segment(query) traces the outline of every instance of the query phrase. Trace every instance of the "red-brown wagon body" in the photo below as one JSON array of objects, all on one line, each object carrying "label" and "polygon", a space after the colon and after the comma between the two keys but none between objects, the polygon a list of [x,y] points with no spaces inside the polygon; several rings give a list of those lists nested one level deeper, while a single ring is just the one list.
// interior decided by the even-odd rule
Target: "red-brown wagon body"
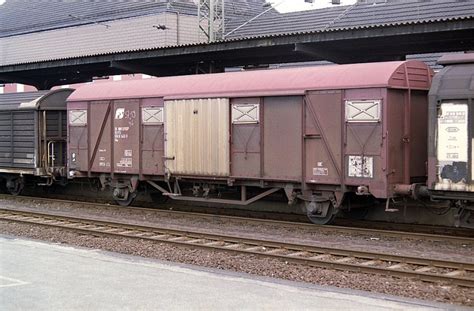
[{"label": "red-brown wagon body", "polygon": [[[148,181],[173,198],[227,202],[209,195],[208,185],[217,184],[242,187],[240,204],[247,204],[283,188],[290,202],[297,198],[314,203],[313,209],[324,216],[326,208],[320,205],[326,201],[338,208],[346,193],[369,194],[376,198],[391,198],[396,185],[425,181],[427,153],[427,94],[430,87],[432,72],[424,63],[415,61],[397,62],[358,64],[189,76],[93,84],[79,88],[68,100],[69,132],[69,168],[72,176],[101,177],[106,184],[134,192],[139,181]],[[186,197],[178,184],[187,182],[203,186],[202,192],[194,191],[195,196]],[[251,199],[247,198],[245,187],[258,187],[263,192]],[[164,189],[155,182],[168,181],[169,188]],[[128,195],[118,191],[116,196]]]}]

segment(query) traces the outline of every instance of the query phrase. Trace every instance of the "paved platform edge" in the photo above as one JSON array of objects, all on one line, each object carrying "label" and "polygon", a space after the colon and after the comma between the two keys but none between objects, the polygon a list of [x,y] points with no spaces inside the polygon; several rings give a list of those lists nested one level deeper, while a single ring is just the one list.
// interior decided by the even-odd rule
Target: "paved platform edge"
[{"label": "paved platform edge", "polygon": [[54,243],[42,240],[35,239],[11,235],[0,234],[0,239],[13,240],[22,240],[41,244],[57,248],[66,250],[71,248],[86,251],[93,252],[98,254],[117,258],[118,259],[144,265],[159,264],[170,267],[177,267],[181,269],[214,274],[234,278],[240,278],[260,282],[312,290],[310,289],[326,292],[361,296],[369,298],[378,299],[399,303],[407,303],[422,307],[429,307],[447,310],[473,311],[474,309],[469,307],[455,304],[450,304],[397,296],[360,290],[336,287],[329,285],[319,285],[310,283],[293,281],[239,272],[199,266],[190,264],[167,261],[153,258],[149,258],[98,249],[59,243]]}]

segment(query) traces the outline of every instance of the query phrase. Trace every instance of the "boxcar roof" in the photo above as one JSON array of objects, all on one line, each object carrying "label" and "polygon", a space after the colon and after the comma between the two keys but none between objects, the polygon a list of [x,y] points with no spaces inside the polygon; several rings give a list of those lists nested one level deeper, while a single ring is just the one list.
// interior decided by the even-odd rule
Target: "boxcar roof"
[{"label": "boxcar roof", "polygon": [[436,99],[463,99],[474,98],[474,57],[469,63],[467,58],[465,58],[466,63],[457,63],[449,64],[438,73],[433,80],[432,87],[429,94]]},{"label": "boxcar roof", "polygon": [[0,94],[0,111],[13,110],[26,110],[49,109],[66,109],[65,100],[69,94],[74,90],[70,89],[59,89],[51,91],[49,90],[42,91],[26,92],[12,93]]},{"label": "boxcar roof", "polygon": [[441,57],[438,61],[438,64],[445,65],[457,64],[470,63],[474,63],[474,52],[470,52],[468,53],[460,53],[446,54]]},{"label": "boxcar roof", "polygon": [[279,95],[298,95],[310,90],[339,89],[377,87],[429,89],[431,81],[432,71],[425,63],[417,61],[397,61],[391,62],[320,66],[314,67],[280,69],[183,76],[98,83],[93,83],[80,87],[69,97],[68,101],[80,101],[162,97],[166,99],[212,97],[241,97]]}]

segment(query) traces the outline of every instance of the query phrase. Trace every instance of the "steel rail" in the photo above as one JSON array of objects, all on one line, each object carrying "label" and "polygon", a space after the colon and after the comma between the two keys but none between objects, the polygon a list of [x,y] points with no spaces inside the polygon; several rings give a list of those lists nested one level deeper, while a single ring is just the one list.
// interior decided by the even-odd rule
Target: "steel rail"
[{"label": "steel rail", "polygon": [[330,225],[320,225],[278,220],[249,218],[249,217],[232,216],[180,211],[158,209],[138,207],[125,207],[101,203],[79,201],[38,197],[20,196],[15,196],[0,194],[0,199],[33,200],[45,203],[60,203],[74,205],[82,207],[113,208],[124,210],[134,210],[147,211],[159,214],[190,216],[202,218],[214,219],[218,218],[223,220],[240,221],[259,223],[263,223],[281,226],[309,229],[310,230],[320,230],[328,232],[344,232],[357,234],[378,235],[407,239],[421,239],[430,241],[447,242],[454,242],[464,244],[474,244],[474,238],[472,237],[438,234],[379,229]]},{"label": "steel rail", "polygon": [[447,282],[455,285],[474,288],[474,263],[431,259],[382,253],[297,244],[268,240],[264,240],[235,236],[224,235],[193,231],[154,227],[125,223],[112,222],[97,219],[72,217],[62,215],[5,209],[0,208],[0,219],[4,220],[70,230],[90,235],[132,238],[204,249],[254,255],[261,257],[272,258],[309,266],[362,273],[379,274],[400,277],[408,277],[430,282]]}]

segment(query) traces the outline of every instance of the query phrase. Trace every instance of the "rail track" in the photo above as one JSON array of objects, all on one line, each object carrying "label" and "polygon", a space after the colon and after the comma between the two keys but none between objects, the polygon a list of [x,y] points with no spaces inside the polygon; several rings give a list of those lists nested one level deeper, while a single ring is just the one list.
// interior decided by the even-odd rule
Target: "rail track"
[{"label": "rail track", "polygon": [[[264,223],[267,224],[293,228],[304,228],[310,230],[318,230],[329,233],[333,232],[349,234],[358,234],[371,235],[408,239],[425,240],[443,242],[454,242],[467,245],[474,245],[474,230],[455,228],[450,228],[430,226],[421,226],[425,232],[416,232],[413,226],[408,225],[403,227],[407,230],[402,231],[398,230],[382,229],[382,224],[378,224],[378,229],[371,228],[329,225],[319,225],[289,221],[243,217],[211,214],[192,212],[139,207],[141,211],[149,211],[157,214],[168,215],[191,217],[237,221],[242,221],[248,223],[254,222],[260,224]],[[101,203],[79,201],[27,196],[13,196],[0,194],[0,199],[10,199],[23,201],[48,204],[65,204],[87,208],[112,208],[122,210],[132,210],[136,211],[138,207],[125,207]],[[431,230],[435,232],[442,232],[445,234],[433,233],[425,233]]]},{"label": "rail track", "polygon": [[207,233],[137,225],[125,223],[73,217],[47,213],[13,210],[0,208],[0,219],[10,221],[62,229],[89,235],[138,239],[210,250],[252,255],[260,257],[271,258],[309,266],[357,272],[415,278],[426,282],[445,282],[455,285],[474,288],[474,264],[462,262],[428,259],[373,252],[334,248],[322,247],[300,244],[287,243],[270,240],[253,239],[236,236],[211,234]]}]

